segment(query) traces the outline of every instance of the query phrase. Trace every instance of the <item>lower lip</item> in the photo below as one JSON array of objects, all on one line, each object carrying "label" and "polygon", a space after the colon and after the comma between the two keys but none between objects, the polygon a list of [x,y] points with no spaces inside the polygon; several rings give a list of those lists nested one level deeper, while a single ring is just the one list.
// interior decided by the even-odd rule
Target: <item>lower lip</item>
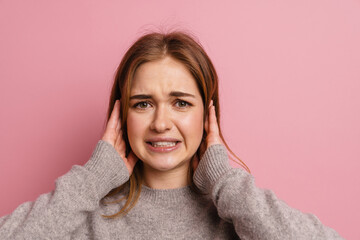
[{"label": "lower lip", "polygon": [[177,142],[175,146],[167,147],[155,147],[150,144],[151,143],[146,143],[147,146],[149,150],[154,152],[161,153],[165,153],[173,151],[179,148],[181,143],[182,142]]}]

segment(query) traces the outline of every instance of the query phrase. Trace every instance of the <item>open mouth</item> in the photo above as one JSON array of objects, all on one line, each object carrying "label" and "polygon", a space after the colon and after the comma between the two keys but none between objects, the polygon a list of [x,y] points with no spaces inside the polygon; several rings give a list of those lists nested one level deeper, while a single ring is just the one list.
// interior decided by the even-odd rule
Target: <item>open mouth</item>
[{"label": "open mouth", "polygon": [[177,145],[180,141],[172,141],[170,142],[148,142],[146,143],[152,146],[152,147],[161,148],[173,147]]}]

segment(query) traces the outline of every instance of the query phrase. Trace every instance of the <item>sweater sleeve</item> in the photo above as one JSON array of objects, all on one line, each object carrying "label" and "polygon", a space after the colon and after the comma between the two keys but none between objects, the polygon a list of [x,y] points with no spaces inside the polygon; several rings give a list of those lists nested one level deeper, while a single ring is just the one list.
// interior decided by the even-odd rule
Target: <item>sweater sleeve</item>
[{"label": "sweater sleeve", "polygon": [[74,165],[67,173],[56,180],[56,186],[54,191],[39,196],[34,202],[26,202],[20,205],[9,215],[0,218],[0,239],[70,239],[71,234],[82,224],[86,221],[88,213],[96,209],[99,205],[99,201],[103,197],[112,189],[124,183],[129,178],[129,174],[125,164],[120,156],[112,145],[103,140],[99,140],[89,160],[84,166]]},{"label": "sweater sleeve", "polygon": [[205,152],[194,174],[194,183],[200,190],[211,195],[211,197],[218,211],[219,216],[224,220],[233,224],[236,232],[241,239],[287,239],[308,240],[343,239],[338,233],[331,228],[324,226],[316,216],[309,213],[305,213],[290,207],[284,202],[276,197],[274,193],[270,190],[256,187],[253,176],[244,170],[239,168],[232,168],[229,163],[226,149],[224,145],[220,144],[216,144],[209,147]]}]

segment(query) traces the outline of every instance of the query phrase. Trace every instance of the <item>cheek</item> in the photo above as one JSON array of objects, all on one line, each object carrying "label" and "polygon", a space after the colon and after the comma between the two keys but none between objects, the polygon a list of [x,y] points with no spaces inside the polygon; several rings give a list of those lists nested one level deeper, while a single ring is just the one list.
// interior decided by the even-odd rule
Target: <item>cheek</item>
[{"label": "cheek", "polygon": [[179,124],[180,124],[183,131],[186,136],[188,143],[194,144],[191,146],[197,149],[201,141],[204,127],[203,124],[203,111],[197,111],[193,113],[195,114],[190,114],[187,116],[182,118]]},{"label": "cheek", "polygon": [[131,114],[129,111],[127,119],[127,132],[129,140],[130,145],[132,145],[135,143],[136,139],[141,139],[142,134],[144,130],[142,129],[143,125],[144,127],[143,120],[138,117],[137,118],[135,114]]}]

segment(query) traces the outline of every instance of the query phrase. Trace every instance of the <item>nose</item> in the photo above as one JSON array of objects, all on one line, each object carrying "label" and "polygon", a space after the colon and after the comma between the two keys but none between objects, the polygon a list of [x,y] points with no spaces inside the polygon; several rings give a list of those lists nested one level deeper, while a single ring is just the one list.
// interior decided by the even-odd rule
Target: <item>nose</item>
[{"label": "nose", "polygon": [[153,120],[150,126],[151,130],[161,133],[171,129],[173,124],[171,120],[170,113],[167,109],[167,107],[165,106],[160,106],[156,108],[154,115]]}]

